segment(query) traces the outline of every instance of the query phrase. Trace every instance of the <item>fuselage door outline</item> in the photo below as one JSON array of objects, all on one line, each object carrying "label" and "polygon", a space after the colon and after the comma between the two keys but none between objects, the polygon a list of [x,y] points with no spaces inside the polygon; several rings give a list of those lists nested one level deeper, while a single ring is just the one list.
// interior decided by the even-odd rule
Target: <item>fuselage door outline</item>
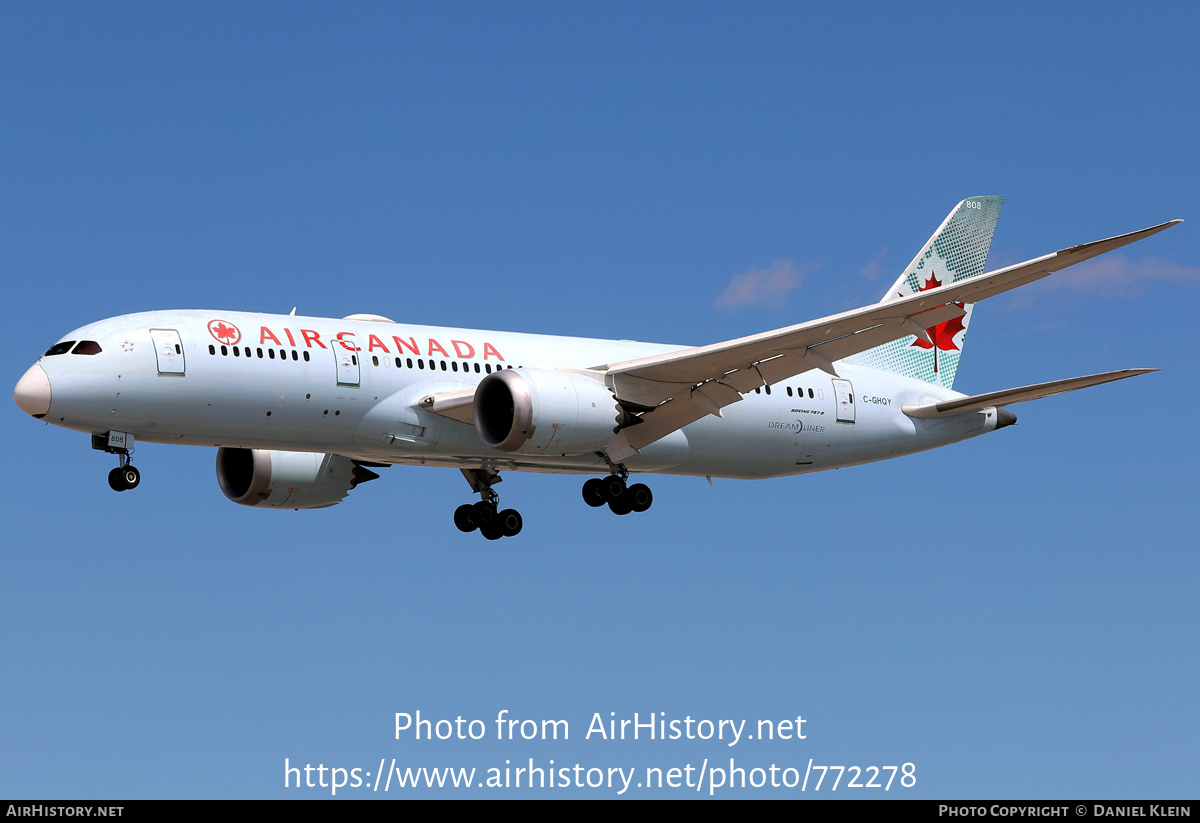
[{"label": "fuselage door outline", "polygon": [[855,420],[855,407],[852,383],[848,380],[838,379],[832,380],[836,401],[836,421],[840,423],[848,423],[853,424]]},{"label": "fuselage door outline", "polygon": [[357,352],[353,350],[353,346],[340,340],[330,340],[330,346],[336,360],[337,368],[337,385],[358,387],[361,383],[361,368]]},{"label": "fuselage door outline", "polygon": [[185,375],[185,359],[179,331],[172,329],[150,329],[150,333],[154,347],[157,361],[157,370],[160,375]]}]

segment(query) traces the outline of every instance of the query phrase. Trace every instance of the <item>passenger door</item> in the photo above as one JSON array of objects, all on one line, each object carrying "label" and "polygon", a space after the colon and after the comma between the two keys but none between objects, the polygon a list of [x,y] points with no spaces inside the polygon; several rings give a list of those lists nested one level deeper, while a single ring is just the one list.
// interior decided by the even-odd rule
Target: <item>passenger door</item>
[{"label": "passenger door", "polygon": [[185,375],[185,360],[180,337],[178,331],[171,329],[151,329],[150,334],[154,345],[157,361],[158,374]]}]

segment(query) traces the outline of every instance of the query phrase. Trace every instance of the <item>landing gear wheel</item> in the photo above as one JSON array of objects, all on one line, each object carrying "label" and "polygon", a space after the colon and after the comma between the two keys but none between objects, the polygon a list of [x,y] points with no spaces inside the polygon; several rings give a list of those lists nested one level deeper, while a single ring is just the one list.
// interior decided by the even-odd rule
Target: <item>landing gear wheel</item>
[{"label": "landing gear wheel", "polygon": [[645,484],[638,483],[628,488],[626,495],[630,501],[632,511],[642,513],[651,507],[653,499],[651,491]]},{"label": "landing gear wheel", "polygon": [[582,494],[585,501],[590,507],[599,507],[605,505],[606,501],[604,494],[604,480],[600,478],[591,478],[583,484]]},{"label": "landing gear wheel", "polygon": [[119,492],[131,489],[136,488],[140,482],[140,472],[130,464],[112,469],[108,476],[108,483],[112,489]]},{"label": "landing gear wheel", "polygon": [[480,532],[487,540],[497,540],[504,536],[503,531],[499,522],[491,522],[480,526]]},{"label": "landing gear wheel", "polygon": [[600,480],[601,488],[604,500],[610,504],[624,496],[626,489],[624,480],[620,477],[615,475],[611,475]]},{"label": "landing gear wheel", "polygon": [[498,515],[497,522],[502,532],[503,536],[508,537],[516,536],[521,530],[523,525],[523,520],[520,514],[514,509],[508,509],[501,511]]},{"label": "landing gear wheel", "polygon": [[495,506],[489,502],[481,501],[472,505],[474,521],[482,531],[487,526],[495,521],[497,516],[497,512]]},{"label": "landing gear wheel", "polygon": [[454,515],[454,522],[456,527],[461,531],[465,533],[473,532],[478,526],[474,516],[474,504],[464,504],[456,509]]},{"label": "landing gear wheel", "polygon": [[614,500],[610,500],[608,504],[610,509],[614,514],[621,515],[626,515],[633,511],[631,495],[627,493]]}]

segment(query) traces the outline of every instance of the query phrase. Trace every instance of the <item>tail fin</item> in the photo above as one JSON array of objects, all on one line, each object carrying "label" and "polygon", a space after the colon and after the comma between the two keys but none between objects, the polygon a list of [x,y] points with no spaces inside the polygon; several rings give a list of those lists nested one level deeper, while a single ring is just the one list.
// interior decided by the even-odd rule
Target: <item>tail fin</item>
[{"label": "tail fin", "polygon": [[[971,197],[959,203],[884,296],[881,303],[979,275],[983,272],[996,223],[1004,198],[1000,196]],[[868,350],[849,358],[849,362],[895,373],[952,388],[973,304],[966,304],[966,315],[926,329],[933,344],[912,335]]]}]

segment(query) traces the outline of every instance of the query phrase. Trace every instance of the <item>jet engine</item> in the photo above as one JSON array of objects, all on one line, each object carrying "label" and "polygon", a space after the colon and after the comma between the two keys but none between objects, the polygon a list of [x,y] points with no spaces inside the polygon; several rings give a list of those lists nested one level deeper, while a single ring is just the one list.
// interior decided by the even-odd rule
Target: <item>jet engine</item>
[{"label": "jet engine", "polygon": [[548,454],[563,455],[584,454],[603,449],[612,437],[624,415],[612,392],[602,383],[582,375],[539,369],[506,369],[494,373],[482,380],[475,393],[473,413],[476,430],[485,443],[498,450],[523,454]]},{"label": "jet engine", "polygon": [[216,467],[219,484],[226,497],[235,503],[256,507],[283,509],[311,509],[332,506],[342,501],[352,489],[360,483],[378,478],[378,474],[341,455],[222,447],[218,449]]}]

